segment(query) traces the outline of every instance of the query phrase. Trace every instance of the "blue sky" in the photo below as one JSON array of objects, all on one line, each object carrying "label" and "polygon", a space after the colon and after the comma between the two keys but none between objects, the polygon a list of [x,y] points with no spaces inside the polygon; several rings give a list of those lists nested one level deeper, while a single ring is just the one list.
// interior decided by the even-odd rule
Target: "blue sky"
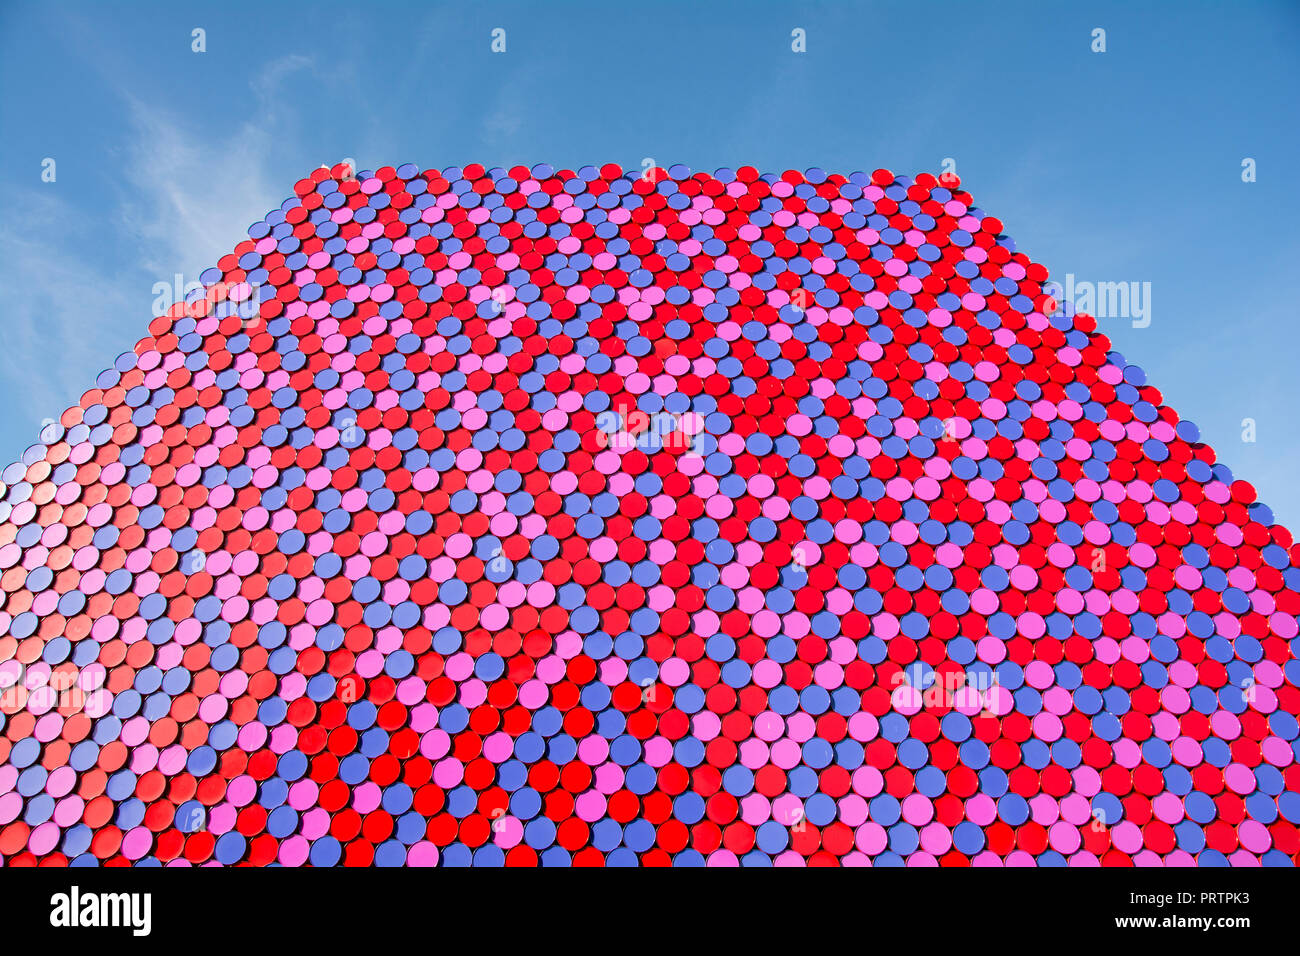
[{"label": "blue sky", "polygon": [[[426,166],[605,163],[736,167],[939,172],[948,158],[977,202],[1060,281],[1150,283],[1150,325],[1135,329],[1130,318],[1103,318],[1099,325],[1239,476],[1252,482],[1283,523],[1300,531],[1300,396],[1300,311],[1285,282],[1300,260],[1294,165],[1300,158],[1300,3],[1076,3],[945,0],[864,3],[604,2],[216,3],[73,3],[0,1],[0,460],[11,461],[147,329],[157,282],[194,281],[313,168],[351,156],[363,169],[409,161]],[[491,52],[491,31],[506,30],[506,53]],[[1257,182],[1242,182],[1242,160],[1255,159]],[[806,54],[790,49],[795,27],[806,31]],[[206,30],[206,53],[191,51],[194,28]],[[1105,29],[1106,53],[1092,52],[1095,28]],[[55,182],[40,178],[46,157],[56,160]],[[1241,440],[1247,417],[1255,421],[1256,442]]]}]

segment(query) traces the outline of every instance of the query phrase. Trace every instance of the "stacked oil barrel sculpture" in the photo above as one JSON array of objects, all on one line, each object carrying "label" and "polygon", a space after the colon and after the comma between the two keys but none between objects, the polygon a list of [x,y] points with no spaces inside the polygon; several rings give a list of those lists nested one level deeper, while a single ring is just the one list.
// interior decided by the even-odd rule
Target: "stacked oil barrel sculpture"
[{"label": "stacked oil barrel sculpture", "polygon": [[1300,548],[1087,317],[1045,294],[1046,268],[1029,260],[952,177],[671,169],[404,167],[317,170],[200,279],[205,289],[171,308],[0,479],[0,856],[5,864],[125,865],[1293,865],[1300,850],[1297,745]]}]

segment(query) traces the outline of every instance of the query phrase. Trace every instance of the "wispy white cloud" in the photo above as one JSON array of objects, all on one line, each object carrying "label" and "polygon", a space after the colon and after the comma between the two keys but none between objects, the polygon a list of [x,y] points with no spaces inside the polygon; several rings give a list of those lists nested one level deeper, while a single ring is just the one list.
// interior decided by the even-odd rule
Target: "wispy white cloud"
[{"label": "wispy white cloud", "polygon": [[276,112],[276,99],[279,84],[285,77],[304,69],[311,69],[315,66],[312,58],[301,54],[288,54],[270,62],[254,77],[250,84],[259,101],[262,120],[273,119]]},{"label": "wispy white cloud", "polygon": [[165,111],[124,94],[134,132],[122,201],[122,223],[140,244],[141,267],[167,282],[175,272],[182,272],[189,282],[230,250],[246,233],[248,227],[280,202],[285,185],[273,182],[267,170],[278,116],[277,86],[289,75],[312,66],[310,58],[294,53],[271,62],[249,82],[258,103],[258,111],[232,130],[211,128]]},{"label": "wispy white cloud", "polygon": [[123,345],[110,318],[128,310],[128,297],[119,283],[85,261],[85,253],[94,247],[95,241],[79,212],[49,189],[9,187],[0,202],[9,213],[0,232],[0,261],[6,264],[0,283],[0,322],[3,328],[3,346],[0,350],[0,376],[15,384],[16,408],[8,409],[9,424],[34,442],[42,419],[57,417],[63,408],[93,386],[96,374],[110,364]]},{"label": "wispy white cloud", "polygon": [[113,79],[111,65],[103,65],[106,83],[122,96],[130,126],[118,194],[112,197],[116,222],[110,243],[57,183],[30,187],[0,185],[0,324],[0,377],[17,386],[6,414],[6,461],[36,438],[42,419],[53,418],[94,384],[96,375],[146,332],[155,282],[171,283],[176,272],[191,282],[246,236],[248,226],[282,202],[286,184],[271,172],[274,131],[283,120],[277,98],[281,84],[297,71],[313,68],[311,59],[294,53],[271,62],[249,80],[255,107],[242,121],[207,123],[170,112],[135,97]]}]

